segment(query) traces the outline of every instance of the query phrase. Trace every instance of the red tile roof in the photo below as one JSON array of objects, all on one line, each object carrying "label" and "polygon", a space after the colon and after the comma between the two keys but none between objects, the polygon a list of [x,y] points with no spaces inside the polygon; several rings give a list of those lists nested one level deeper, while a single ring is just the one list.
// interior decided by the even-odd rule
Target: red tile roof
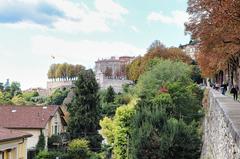
[{"label": "red tile roof", "polygon": [[21,128],[25,129],[30,128],[45,128],[46,125],[50,118],[53,117],[57,110],[61,107],[57,106],[0,106],[0,127],[9,128]]},{"label": "red tile roof", "polygon": [[13,130],[2,128],[0,128],[0,142],[12,140],[23,138],[31,137],[33,135],[26,133],[16,130]]}]

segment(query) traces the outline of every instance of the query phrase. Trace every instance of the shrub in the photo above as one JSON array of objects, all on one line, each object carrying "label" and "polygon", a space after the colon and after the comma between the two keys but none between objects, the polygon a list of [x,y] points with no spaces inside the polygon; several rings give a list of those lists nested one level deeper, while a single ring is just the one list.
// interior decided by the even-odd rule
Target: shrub
[{"label": "shrub", "polygon": [[49,148],[54,147],[54,143],[55,144],[61,145],[62,143],[62,139],[60,135],[52,135],[48,140],[48,146]]},{"label": "shrub", "polygon": [[76,139],[72,140],[69,144],[68,151],[69,155],[73,158],[71,159],[85,159],[90,156],[89,141],[88,141],[84,139]]},{"label": "shrub", "polygon": [[66,153],[58,151],[50,151],[42,150],[44,151],[40,151],[36,157],[36,159],[56,159],[54,158],[59,157],[61,159],[71,159],[68,154],[69,153]]}]

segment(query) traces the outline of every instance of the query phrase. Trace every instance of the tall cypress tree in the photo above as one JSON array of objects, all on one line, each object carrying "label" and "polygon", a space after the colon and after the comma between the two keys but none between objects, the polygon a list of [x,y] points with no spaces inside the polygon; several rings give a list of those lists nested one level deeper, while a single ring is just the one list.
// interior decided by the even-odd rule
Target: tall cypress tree
[{"label": "tall cypress tree", "polygon": [[100,149],[102,139],[100,134],[98,133],[100,116],[100,108],[98,92],[99,87],[96,81],[95,76],[92,70],[84,70],[79,73],[78,79],[75,83],[75,86],[74,91],[75,95],[72,102],[71,103],[68,107],[68,110],[70,114],[69,125],[68,130],[70,133],[72,138],[84,138],[90,141],[90,147],[91,149],[96,151]]},{"label": "tall cypress tree", "polygon": [[36,146],[36,150],[39,151],[46,149],[45,148],[45,138],[42,131],[41,129],[38,142]]}]

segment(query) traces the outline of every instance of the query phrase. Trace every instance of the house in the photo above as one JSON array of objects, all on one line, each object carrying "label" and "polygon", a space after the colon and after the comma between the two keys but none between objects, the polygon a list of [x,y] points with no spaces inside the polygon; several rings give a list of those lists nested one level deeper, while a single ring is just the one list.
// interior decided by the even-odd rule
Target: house
[{"label": "house", "polygon": [[30,134],[15,130],[6,129],[4,128],[0,128],[0,159],[27,159],[27,138],[31,137],[32,135]]},{"label": "house", "polygon": [[35,149],[39,139],[39,136],[42,132],[45,137],[45,141],[46,145],[45,145],[47,148],[47,142],[49,137],[50,137],[54,134],[59,134],[63,132],[65,132],[67,124],[64,118],[64,115],[60,107],[61,106],[56,106],[52,105],[54,106],[0,106],[0,127],[1,127],[13,130],[19,130],[26,133],[33,134],[31,135],[33,136],[28,139],[27,148],[29,150],[33,150]]}]

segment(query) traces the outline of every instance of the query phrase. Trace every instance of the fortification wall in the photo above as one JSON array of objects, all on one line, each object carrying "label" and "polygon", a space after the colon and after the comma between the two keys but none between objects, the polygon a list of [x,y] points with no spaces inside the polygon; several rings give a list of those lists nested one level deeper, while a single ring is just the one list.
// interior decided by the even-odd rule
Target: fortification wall
[{"label": "fortification wall", "polygon": [[105,79],[100,82],[102,83],[99,83],[101,88],[102,89],[106,89],[110,86],[111,86],[115,89],[113,90],[118,93],[118,92],[122,92],[123,90],[122,86],[125,84],[129,84],[133,82],[129,80],[112,79],[106,79],[105,77]]},{"label": "fortification wall", "polygon": [[201,158],[202,159],[240,159],[240,103],[235,101],[230,97],[224,96],[214,90],[210,90],[208,97],[208,102],[206,110],[206,113],[203,126],[204,126],[203,147]]},{"label": "fortification wall", "polygon": [[55,88],[69,87],[73,86],[73,81],[49,81],[51,82],[47,82],[47,89],[50,90],[57,89]]}]

